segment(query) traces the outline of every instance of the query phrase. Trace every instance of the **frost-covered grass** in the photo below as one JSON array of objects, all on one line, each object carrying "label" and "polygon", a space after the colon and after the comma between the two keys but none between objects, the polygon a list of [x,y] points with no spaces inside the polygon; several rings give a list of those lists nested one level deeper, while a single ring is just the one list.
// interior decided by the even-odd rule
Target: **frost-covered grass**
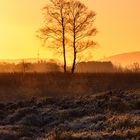
[{"label": "frost-covered grass", "polygon": [[140,139],[140,91],[133,91],[111,90],[113,91],[90,95],[72,96],[59,97],[37,98],[25,99],[18,101],[12,101],[0,103],[0,140],[6,140],[4,139],[13,140],[74,140],[96,140],[100,139],[111,140],[139,139]]}]

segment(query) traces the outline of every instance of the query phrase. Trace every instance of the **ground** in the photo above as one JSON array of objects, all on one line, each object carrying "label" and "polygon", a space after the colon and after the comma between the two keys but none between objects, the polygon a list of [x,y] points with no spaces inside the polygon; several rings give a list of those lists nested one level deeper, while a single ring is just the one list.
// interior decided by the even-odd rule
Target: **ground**
[{"label": "ground", "polygon": [[91,95],[81,95],[57,97],[44,97],[40,98],[33,97],[30,99],[25,99],[16,101],[0,102],[0,140],[69,140],[124,140],[128,139],[139,140],[140,138],[140,90],[111,90],[104,92],[98,93]]}]

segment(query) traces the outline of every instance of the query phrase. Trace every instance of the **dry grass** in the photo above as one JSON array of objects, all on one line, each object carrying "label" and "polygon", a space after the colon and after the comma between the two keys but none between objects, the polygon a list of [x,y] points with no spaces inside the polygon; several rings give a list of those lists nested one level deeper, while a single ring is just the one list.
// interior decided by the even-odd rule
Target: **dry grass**
[{"label": "dry grass", "polygon": [[3,101],[10,100],[15,100],[32,97],[33,96],[39,97],[58,96],[62,96],[66,95],[73,96],[78,95],[93,94],[106,91],[117,89],[126,89],[124,90],[132,89],[136,89],[140,88],[140,74],[130,73],[132,74],[110,73],[112,74],[107,73],[83,74],[78,74],[70,75],[72,74],[54,73],[47,73],[49,74],[44,73],[40,74],[34,73],[27,73],[23,75],[22,73],[14,73],[12,74],[0,74],[0,100]]},{"label": "dry grass", "polygon": [[[140,111],[138,107],[140,104],[140,91],[134,92],[127,92],[118,90],[120,91],[115,91],[102,93],[93,95],[87,95],[71,97],[70,96],[64,97],[52,97],[39,99],[35,98],[30,99],[21,101],[4,103],[0,103],[0,139],[9,139],[18,140],[16,139],[25,140],[70,140],[96,140],[100,139],[107,140],[116,140],[135,139],[139,139],[140,133]],[[118,107],[115,105],[118,104]]]},{"label": "dry grass", "polygon": [[140,90],[140,74],[73,74],[52,73],[48,74],[0,74],[0,79],[0,140],[103,140],[121,140],[130,139],[139,140],[140,138]]}]

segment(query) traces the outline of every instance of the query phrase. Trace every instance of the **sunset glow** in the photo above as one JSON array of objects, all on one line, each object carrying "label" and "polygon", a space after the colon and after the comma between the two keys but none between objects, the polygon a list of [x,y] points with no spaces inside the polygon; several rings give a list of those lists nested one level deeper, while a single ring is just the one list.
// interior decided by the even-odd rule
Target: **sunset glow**
[{"label": "sunset glow", "polygon": [[[94,59],[99,59],[103,57],[126,52],[136,51],[140,51],[140,38],[139,40],[140,34],[140,1],[138,0],[108,0],[83,0],[88,7],[93,10],[97,13],[96,20],[95,24],[98,30],[98,33],[95,39],[99,44],[99,48],[94,50],[92,55]],[[49,51],[41,46],[41,42],[36,37],[36,30],[42,26],[42,22],[43,20],[41,8],[48,2],[44,0],[0,0],[0,59],[6,59],[29,58],[33,58],[37,57],[38,47],[40,51],[40,57],[45,58],[53,58],[53,54]]]}]

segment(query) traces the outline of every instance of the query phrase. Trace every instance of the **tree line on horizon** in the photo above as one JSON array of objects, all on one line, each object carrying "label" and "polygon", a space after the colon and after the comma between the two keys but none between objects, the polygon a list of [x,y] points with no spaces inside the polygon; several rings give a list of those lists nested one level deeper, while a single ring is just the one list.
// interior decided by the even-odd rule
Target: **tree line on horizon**
[{"label": "tree line on horizon", "polygon": [[[22,61],[18,63],[0,63],[0,73],[24,73],[22,74],[29,73],[56,73],[63,72],[63,66],[54,62],[49,62],[41,60],[40,61],[32,63],[30,62]],[[75,72],[78,73],[140,73],[140,63],[134,63],[125,67],[120,66],[122,65],[117,65],[113,64],[110,62],[91,61],[90,61],[88,62],[80,62],[76,64],[75,68]],[[70,66],[68,66],[67,69],[67,71],[71,71]]]},{"label": "tree line on horizon", "polygon": [[72,61],[71,72],[74,73],[77,60],[77,55],[82,52],[90,48],[94,48],[96,44],[93,40],[93,36],[95,36],[97,31],[94,25],[95,17],[96,16],[95,12],[90,10],[81,2],[77,0],[49,0],[49,4],[48,4],[43,8],[44,24],[38,31],[38,35],[37,36],[43,41],[44,45],[51,49],[56,50],[57,53],[59,53],[63,54],[63,60],[64,64],[63,66],[64,72],[67,72],[67,54],[70,50],[70,52],[72,56]]}]

